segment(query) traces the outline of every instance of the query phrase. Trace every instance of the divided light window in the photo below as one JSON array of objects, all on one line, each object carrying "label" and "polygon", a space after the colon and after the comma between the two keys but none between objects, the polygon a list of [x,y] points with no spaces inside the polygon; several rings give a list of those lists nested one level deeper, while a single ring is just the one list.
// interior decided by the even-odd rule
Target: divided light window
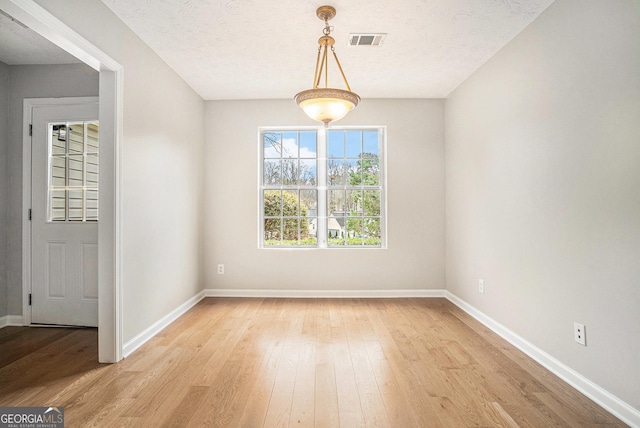
[{"label": "divided light window", "polygon": [[261,156],[260,207],[260,246],[264,248],[310,247],[315,248],[342,248],[349,247],[380,248],[385,246],[383,151],[384,145],[384,128],[306,128],[293,130],[262,129],[260,133]]},{"label": "divided light window", "polygon": [[98,188],[99,166],[99,123],[95,122],[71,122],[49,123],[48,128],[48,152],[49,156],[48,191],[48,222],[94,222],[98,220]]}]

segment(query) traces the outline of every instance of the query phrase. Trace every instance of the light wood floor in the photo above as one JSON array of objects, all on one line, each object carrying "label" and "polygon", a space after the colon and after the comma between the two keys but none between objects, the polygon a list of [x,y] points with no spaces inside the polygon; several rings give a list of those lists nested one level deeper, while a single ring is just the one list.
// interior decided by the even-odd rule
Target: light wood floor
[{"label": "light wood floor", "polygon": [[609,427],[625,425],[514,348],[444,299],[233,299],[207,298],[129,357],[114,366],[97,364],[97,330],[9,327],[0,330],[0,406],[65,406],[66,427],[114,426],[121,427],[189,426],[254,427],[348,427],[369,426],[392,427],[550,427]]}]

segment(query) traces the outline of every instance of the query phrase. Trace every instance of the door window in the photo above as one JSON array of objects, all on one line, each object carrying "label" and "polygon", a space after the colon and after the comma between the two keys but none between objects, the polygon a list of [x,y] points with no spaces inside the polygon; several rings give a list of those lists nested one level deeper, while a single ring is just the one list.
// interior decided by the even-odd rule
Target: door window
[{"label": "door window", "polygon": [[48,222],[93,222],[98,220],[99,133],[99,122],[62,122],[48,124],[48,159],[49,163],[48,184]]}]

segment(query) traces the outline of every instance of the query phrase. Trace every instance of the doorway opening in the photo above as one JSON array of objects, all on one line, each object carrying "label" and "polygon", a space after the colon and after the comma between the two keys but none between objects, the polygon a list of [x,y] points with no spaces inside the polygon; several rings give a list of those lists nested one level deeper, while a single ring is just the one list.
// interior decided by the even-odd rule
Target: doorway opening
[{"label": "doorway opening", "polygon": [[[98,345],[100,362],[116,362],[122,359],[122,298],[120,290],[122,273],[121,250],[121,175],[120,171],[123,112],[123,67],[103,51],[92,44],[38,4],[34,2],[17,2],[10,0],[0,0],[0,10],[15,18],[37,33],[99,72],[99,113],[101,149],[100,170],[98,265]],[[23,197],[22,243],[23,325],[31,325],[28,303],[31,277],[31,256],[27,251],[31,237],[28,221],[31,198]],[[23,148],[23,171],[29,169],[30,145],[24,143]],[[31,176],[23,175],[23,195],[28,195],[31,187]],[[29,141],[29,126],[24,126],[23,141]],[[26,99],[22,116],[27,118],[29,106]]]}]

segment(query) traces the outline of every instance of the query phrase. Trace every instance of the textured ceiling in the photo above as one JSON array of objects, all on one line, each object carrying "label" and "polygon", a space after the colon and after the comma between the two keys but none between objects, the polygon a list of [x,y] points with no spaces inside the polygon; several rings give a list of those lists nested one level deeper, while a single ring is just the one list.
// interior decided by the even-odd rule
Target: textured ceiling
[{"label": "textured ceiling", "polygon": [[[336,51],[352,89],[363,97],[445,97],[548,7],[554,0],[335,0],[328,2],[324,0],[101,0],[155,51],[205,99],[245,99],[290,98],[296,93],[312,85],[318,38],[322,35],[323,22],[315,16],[316,8],[326,3],[337,8],[337,15],[329,24],[335,27],[332,35],[336,40]],[[388,34],[382,47],[347,47],[348,34],[355,32]]]},{"label": "textured ceiling", "polygon": [[[364,98],[438,98],[445,97],[547,8],[555,0],[316,0],[101,0],[205,99],[253,99],[292,98],[295,93],[311,87],[317,50],[317,39],[322,35],[323,23],[315,15],[316,7],[329,3],[337,9],[337,16],[330,23],[334,28],[332,35],[336,40],[336,50],[352,89]],[[69,63],[78,61],[31,31],[0,15],[0,61],[10,64]],[[383,47],[349,47],[347,43],[349,33],[387,33]],[[338,71],[331,68],[330,77],[339,79]],[[341,81],[331,80],[332,86],[343,88]]]},{"label": "textured ceiling", "polygon": [[80,61],[73,56],[64,51],[49,41],[0,12],[0,61],[8,65],[49,64],[58,64],[79,63]]}]

